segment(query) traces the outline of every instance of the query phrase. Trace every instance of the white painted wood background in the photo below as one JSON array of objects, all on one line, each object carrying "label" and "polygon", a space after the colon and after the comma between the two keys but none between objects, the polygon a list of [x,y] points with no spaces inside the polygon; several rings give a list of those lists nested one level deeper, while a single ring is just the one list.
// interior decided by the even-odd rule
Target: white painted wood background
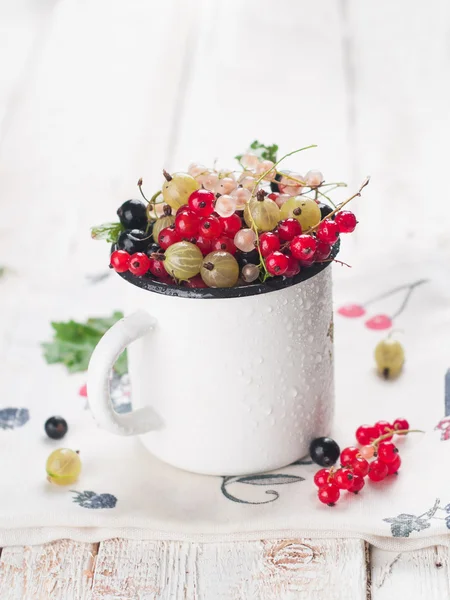
[{"label": "white painted wood background", "polygon": [[[443,0],[362,2],[357,0],[39,0],[0,0],[0,206],[0,262],[22,276],[2,286],[0,313],[10,317],[1,323],[0,363],[3,367],[0,394],[12,389],[15,360],[32,359],[34,352],[18,323],[23,312],[66,316],[58,292],[58,276],[62,268],[84,273],[87,260],[93,272],[104,267],[104,247],[92,245],[82,233],[94,223],[112,218],[120,200],[135,193],[136,178],[159,181],[160,168],[182,168],[193,159],[210,162],[216,155],[228,162],[254,138],[278,142],[284,151],[309,143],[320,144],[314,159],[331,181],[344,179],[354,186],[369,172],[374,176],[365,201],[355,206],[363,224],[342,254],[350,254],[361,236],[368,245],[382,234],[385,249],[402,231],[420,250],[422,228],[436,231],[436,249],[449,242],[449,220],[429,209],[428,200],[441,198],[445,205],[445,180],[450,129],[450,5]],[[0,555],[0,599],[7,600],[73,599],[77,600],[224,599],[289,600],[307,598],[388,600],[401,597],[443,600],[450,597],[449,549],[442,547],[401,554],[381,551],[354,540],[289,540],[215,544],[111,540],[97,545],[62,541],[42,546],[5,548]],[[44,283],[33,260],[23,261],[38,249],[40,261],[53,265]],[[22,226],[21,252],[17,253],[17,229],[10,224],[16,222]],[[94,308],[101,307],[101,299],[93,299]]]}]

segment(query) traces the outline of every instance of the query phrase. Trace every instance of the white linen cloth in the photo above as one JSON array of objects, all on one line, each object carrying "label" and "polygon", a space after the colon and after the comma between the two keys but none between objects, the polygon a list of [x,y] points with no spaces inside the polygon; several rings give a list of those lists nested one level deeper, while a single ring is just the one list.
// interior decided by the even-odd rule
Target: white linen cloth
[{"label": "white linen cloth", "polygon": [[[319,504],[313,480],[317,465],[298,464],[285,467],[272,476],[225,478],[195,475],[170,467],[151,456],[137,439],[120,437],[98,430],[86,406],[86,399],[77,393],[84,376],[68,376],[63,367],[44,365],[36,342],[30,349],[30,370],[20,361],[10,374],[11,396],[2,398],[2,406],[29,410],[29,420],[21,425],[24,418],[18,413],[18,426],[0,430],[0,545],[37,543],[67,537],[89,542],[117,536],[143,539],[236,540],[301,536],[324,537],[360,537],[387,549],[414,548],[448,541],[450,518],[450,487],[447,475],[450,462],[450,440],[445,440],[444,430],[435,428],[444,416],[444,377],[448,366],[449,310],[449,289],[439,265],[408,265],[398,254],[396,267],[389,270],[358,260],[351,271],[336,265],[335,306],[350,302],[360,303],[394,287],[428,276],[429,280],[414,290],[404,311],[394,322],[394,328],[404,331],[396,334],[403,342],[407,358],[403,374],[396,381],[384,381],[374,373],[373,351],[377,341],[388,334],[367,329],[363,321],[375,313],[393,314],[404,298],[403,291],[368,307],[366,316],[356,320],[335,316],[336,395],[337,407],[333,435],[342,448],[355,443],[354,432],[361,423],[406,416],[412,427],[426,430],[427,434],[413,434],[397,439],[403,463],[399,474],[377,484],[368,483],[358,496],[343,492],[340,501],[333,508]],[[66,291],[58,297],[65,313],[85,311],[94,296],[103,300],[104,310],[114,304],[123,285],[114,274],[105,281],[94,286],[83,281],[66,281]],[[45,477],[45,460],[52,449],[60,447],[79,449],[84,469],[78,482],[68,488],[49,484]],[[69,422],[69,432],[62,441],[47,440],[42,428],[47,416],[62,414]],[[129,398],[116,387],[114,393],[117,410],[126,410]],[[30,337],[25,320],[21,325],[23,335]],[[49,308],[34,306],[43,315]]]}]

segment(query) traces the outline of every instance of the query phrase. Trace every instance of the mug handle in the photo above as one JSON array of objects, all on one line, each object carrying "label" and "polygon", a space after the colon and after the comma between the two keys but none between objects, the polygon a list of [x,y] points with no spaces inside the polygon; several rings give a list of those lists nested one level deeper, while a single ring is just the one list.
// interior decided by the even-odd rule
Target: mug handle
[{"label": "mug handle", "polygon": [[115,434],[124,435],[135,435],[161,429],[162,425],[161,419],[151,407],[145,407],[122,414],[117,413],[113,408],[110,395],[110,374],[116,360],[129,344],[143,336],[154,328],[157,321],[144,310],[139,310],[130,315],[119,320],[105,333],[95,348],[90,360],[88,371],[87,391],[89,405],[95,419],[100,427]]}]

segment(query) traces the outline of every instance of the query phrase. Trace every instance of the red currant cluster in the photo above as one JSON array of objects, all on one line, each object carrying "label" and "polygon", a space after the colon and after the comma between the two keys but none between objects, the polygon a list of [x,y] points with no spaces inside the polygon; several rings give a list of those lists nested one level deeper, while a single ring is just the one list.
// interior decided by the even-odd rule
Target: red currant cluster
[{"label": "red currant cluster", "polygon": [[251,153],[239,157],[242,171],[210,169],[196,163],[190,166],[187,173],[164,173],[165,180],[161,188],[148,201],[143,192],[141,179],[138,185],[144,200],[128,200],[116,211],[121,222],[103,225],[92,230],[93,237],[116,243],[110,259],[110,266],[120,273],[128,271],[137,276],[147,276],[167,284],[180,284],[189,287],[234,287],[273,277],[292,278],[313,264],[332,260],[332,250],[341,233],[352,233],[357,225],[355,214],[342,208],[354,197],[360,195],[360,191],[334,209],[318,199],[327,197],[322,190],[331,190],[344,184],[326,184],[320,171],[309,171],[305,176],[287,171],[278,171],[274,147],[259,146],[265,150],[261,156]]},{"label": "red currant cluster", "polygon": [[314,482],[318,488],[318,497],[321,502],[330,506],[334,505],[339,499],[341,491],[345,490],[350,492],[357,493],[364,487],[366,475],[372,482],[378,482],[384,479],[389,475],[396,474],[401,466],[401,459],[396,446],[390,441],[394,434],[405,435],[410,431],[407,419],[400,418],[395,420],[392,424],[386,421],[379,421],[372,426],[368,425],[361,425],[356,431],[356,438],[361,447],[349,446],[340,453],[340,461],[341,467],[337,469],[333,467],[319,470],[314,477]]}]

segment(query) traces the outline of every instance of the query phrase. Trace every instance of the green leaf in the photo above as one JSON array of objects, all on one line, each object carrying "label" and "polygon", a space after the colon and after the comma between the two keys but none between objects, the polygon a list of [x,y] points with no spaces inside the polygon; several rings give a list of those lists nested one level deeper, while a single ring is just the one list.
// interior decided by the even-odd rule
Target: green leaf
[{"label": "green leaf", "polygon": [[[87,370],[90,358],[95,347],[104,333],[117,321],[123,317],[122,312],[116,311],[111,317],[91,318],[85,323],[81,323],[71,320],[64,322],[51,322],[55,333],[53,340],[42,344],[44,358],[48,364],[63,363],[70,373],[78,372]],[[127,372],[127,357],[125,351],[118,359],[114,368],[117,373],[121,375]]]},{"label": "green leaf", "polygon": [[95,227],[91,227],[91,237],[96,240],[105,240],[110,243],[114,243],[117,242],[119,236],[125,229],[123,225],[119,222],[120,223],[105,223]]},{"label": "green leaf", "polygon": [[[277,144],[266,145],[261,143],[257,139],[250,144],[250,149],[261,159],[266,160],[270,160],[273,162],[277,162],[277,153],[279,148]],[[234,157],[240,162],[242,155]]]}]

